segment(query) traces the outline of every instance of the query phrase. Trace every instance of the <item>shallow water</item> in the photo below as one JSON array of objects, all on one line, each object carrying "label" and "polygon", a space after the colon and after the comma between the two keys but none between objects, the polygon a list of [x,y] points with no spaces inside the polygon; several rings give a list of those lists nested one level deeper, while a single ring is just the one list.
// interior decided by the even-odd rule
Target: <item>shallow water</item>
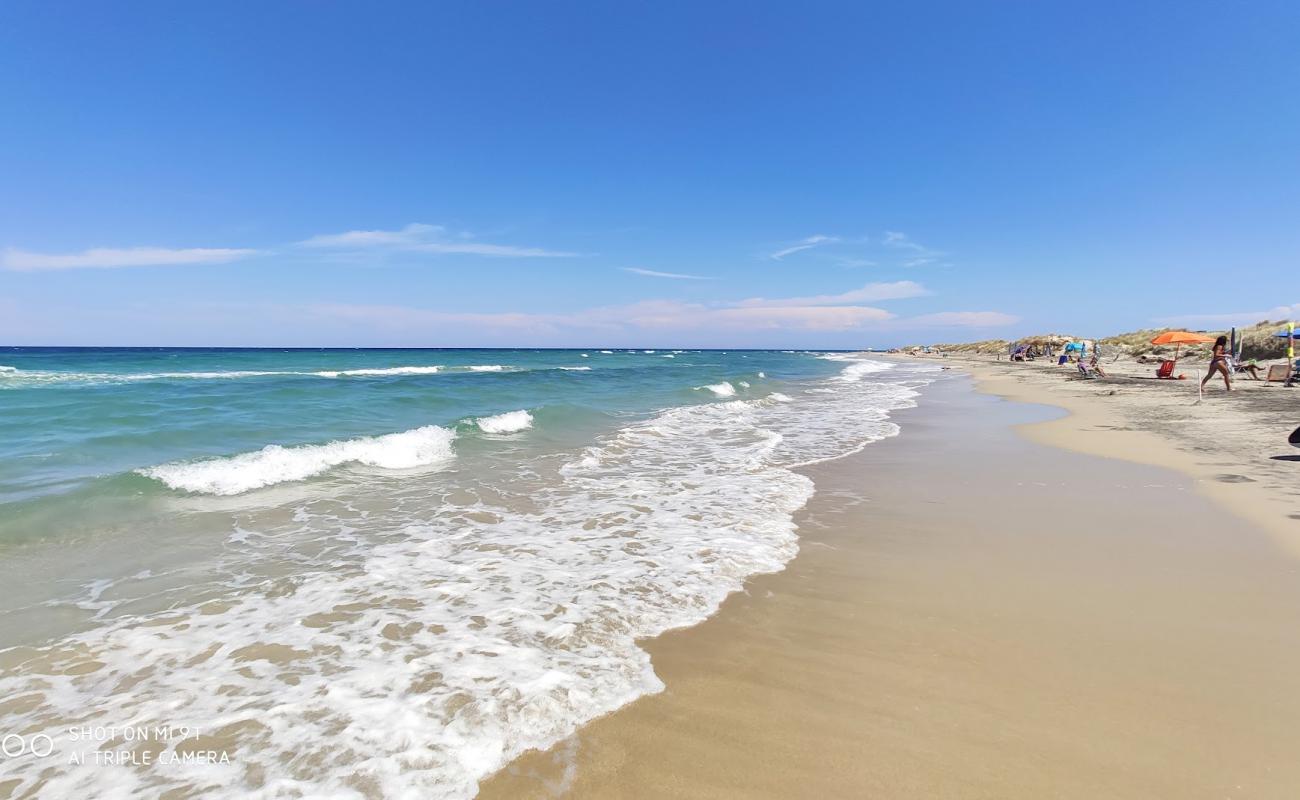
[{"label": "shallow water", "polygon": [[[231,797],[292,795],[468,797],[479,780],[525,749],[553,744],[587,720],[662,687],[637,639],[703,620],[751,574],[779,570],[798,549],[792,516],[815,488],[790,467],[841,456],[897,432],[887,412],[910,405],[932,370],[837,353],[582,350],[0,351],[0,462],[0,648],[0,695],[10,728],[52,737],[53,756],[0,761],[0,777],[51,796],[157,793],[167,787]],[[154,764],[90,764],[106,743],[68,729],[83,726],[172,728],[165,740],[112,742],[133,757],[157,750]],[[189,750],[225,754],[217,763],[156,763]],[[182,744],[179,730],[204,737]]]}]

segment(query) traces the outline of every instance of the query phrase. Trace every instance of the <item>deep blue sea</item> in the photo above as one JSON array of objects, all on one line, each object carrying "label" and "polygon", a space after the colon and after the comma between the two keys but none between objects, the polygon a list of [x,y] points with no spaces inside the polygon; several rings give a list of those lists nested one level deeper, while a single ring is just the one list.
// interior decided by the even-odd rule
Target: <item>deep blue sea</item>
[{"label": "deep blue sea", "polygon": [[[480,779],[526,749],[551,745],[591,719],[662,687],[637,640],[705,619],[752,574],[780,570],[798,549],[793,516],[816,489],[796,467],[842,456],[897,432],[889,411],[912,405],[935,369],[847,353],[663,350],[321,350],[0,348],[0,634],[0,697],[21,699],[6,712],[15,729],[48,733],[63,753],[102,745],[70,738],[69,725],[184,725],[234,752],[231,762],[149,770],[54,768],[40,777],[49,796],[145,796],[173,789],[234,797],[295,791],[305,795],[470,797]],[[32,787],[33,774],[0,759],[0,781],[19,779],[17,795]]]}]

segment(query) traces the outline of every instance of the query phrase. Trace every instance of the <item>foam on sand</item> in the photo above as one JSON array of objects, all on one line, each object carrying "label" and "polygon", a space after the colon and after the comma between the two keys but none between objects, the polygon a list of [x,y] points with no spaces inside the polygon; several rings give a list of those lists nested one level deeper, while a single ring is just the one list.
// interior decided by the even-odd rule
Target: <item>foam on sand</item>
[{"label": "foam on sand", "polygon": [[432,425],[397,433],[314,445],[291,447],[269,445],[260,450],[229,457],[187,462],[176,462],[138,470],[139,474],[159,481],[173,489],[202,494],[233,495],[284,482],[303,480],[344,464],[355,463],[386,469],[406,469],[431,466],[448,461],[453,457],[452,443],[454,431]]},{"label": "foam on sand", "polygon": [[532,427],[534,419],[530,412],[526,410],[517,410],[496,415],[476,419],[475,423],[483,432],[491,434],[505,434],[518,432]]}]

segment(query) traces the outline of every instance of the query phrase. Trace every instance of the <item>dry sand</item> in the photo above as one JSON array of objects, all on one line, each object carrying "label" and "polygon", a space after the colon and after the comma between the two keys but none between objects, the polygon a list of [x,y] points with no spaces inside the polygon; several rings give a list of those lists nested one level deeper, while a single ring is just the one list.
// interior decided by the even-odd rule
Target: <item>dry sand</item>
[{"label": "dry sand", "polygon": [[[483,798],[828,797],[930,798],[1293,798],[1300,795],[1300,572],[1270,536],[1198,495],[1195,481],[1172,470],[1074,453],[1032,441],[1077,427],[1081,418],[1031,427],[1032,437],[1019,436],[1010,425],[1059,416],[1059,411],[1004,401],[971,391],[969,379],[955,375],[927,389],[921,407],[896,414],[904,433],[851,457],[811,468],[819,493],[799,517],[802,551],[785,572],[753,579],[708,622],[645,643],[668,689],[594,722],[551,752],[527,754],[481,787]],[[1086,423],[1129,427],[1112,412]]]}]

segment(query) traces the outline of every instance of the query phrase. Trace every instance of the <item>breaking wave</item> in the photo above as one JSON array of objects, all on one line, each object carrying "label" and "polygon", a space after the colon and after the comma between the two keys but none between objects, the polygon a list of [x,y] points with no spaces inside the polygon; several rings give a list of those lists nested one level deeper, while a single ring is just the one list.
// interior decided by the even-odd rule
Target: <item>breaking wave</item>
[{"label": "breaking wave", "polygon": [[493,434],[501,434],[518,432],[533,427],[533,417],[528,410],[518,410],[476,419],[475,423],[483,432]]},{"label": "breaking wave", "polygon": [[386,469],[406,469],[431,466],[452,460],[454,431],[432,425],[398,433],[311,445],[288,447],[269,445],[257,451],[221,458],[165,464],[138,470],[139,474],[159,481],[173,489],[195,493],[218,495],[233,495],[285,482],[304,480],[345,464],[354,463]]}]

